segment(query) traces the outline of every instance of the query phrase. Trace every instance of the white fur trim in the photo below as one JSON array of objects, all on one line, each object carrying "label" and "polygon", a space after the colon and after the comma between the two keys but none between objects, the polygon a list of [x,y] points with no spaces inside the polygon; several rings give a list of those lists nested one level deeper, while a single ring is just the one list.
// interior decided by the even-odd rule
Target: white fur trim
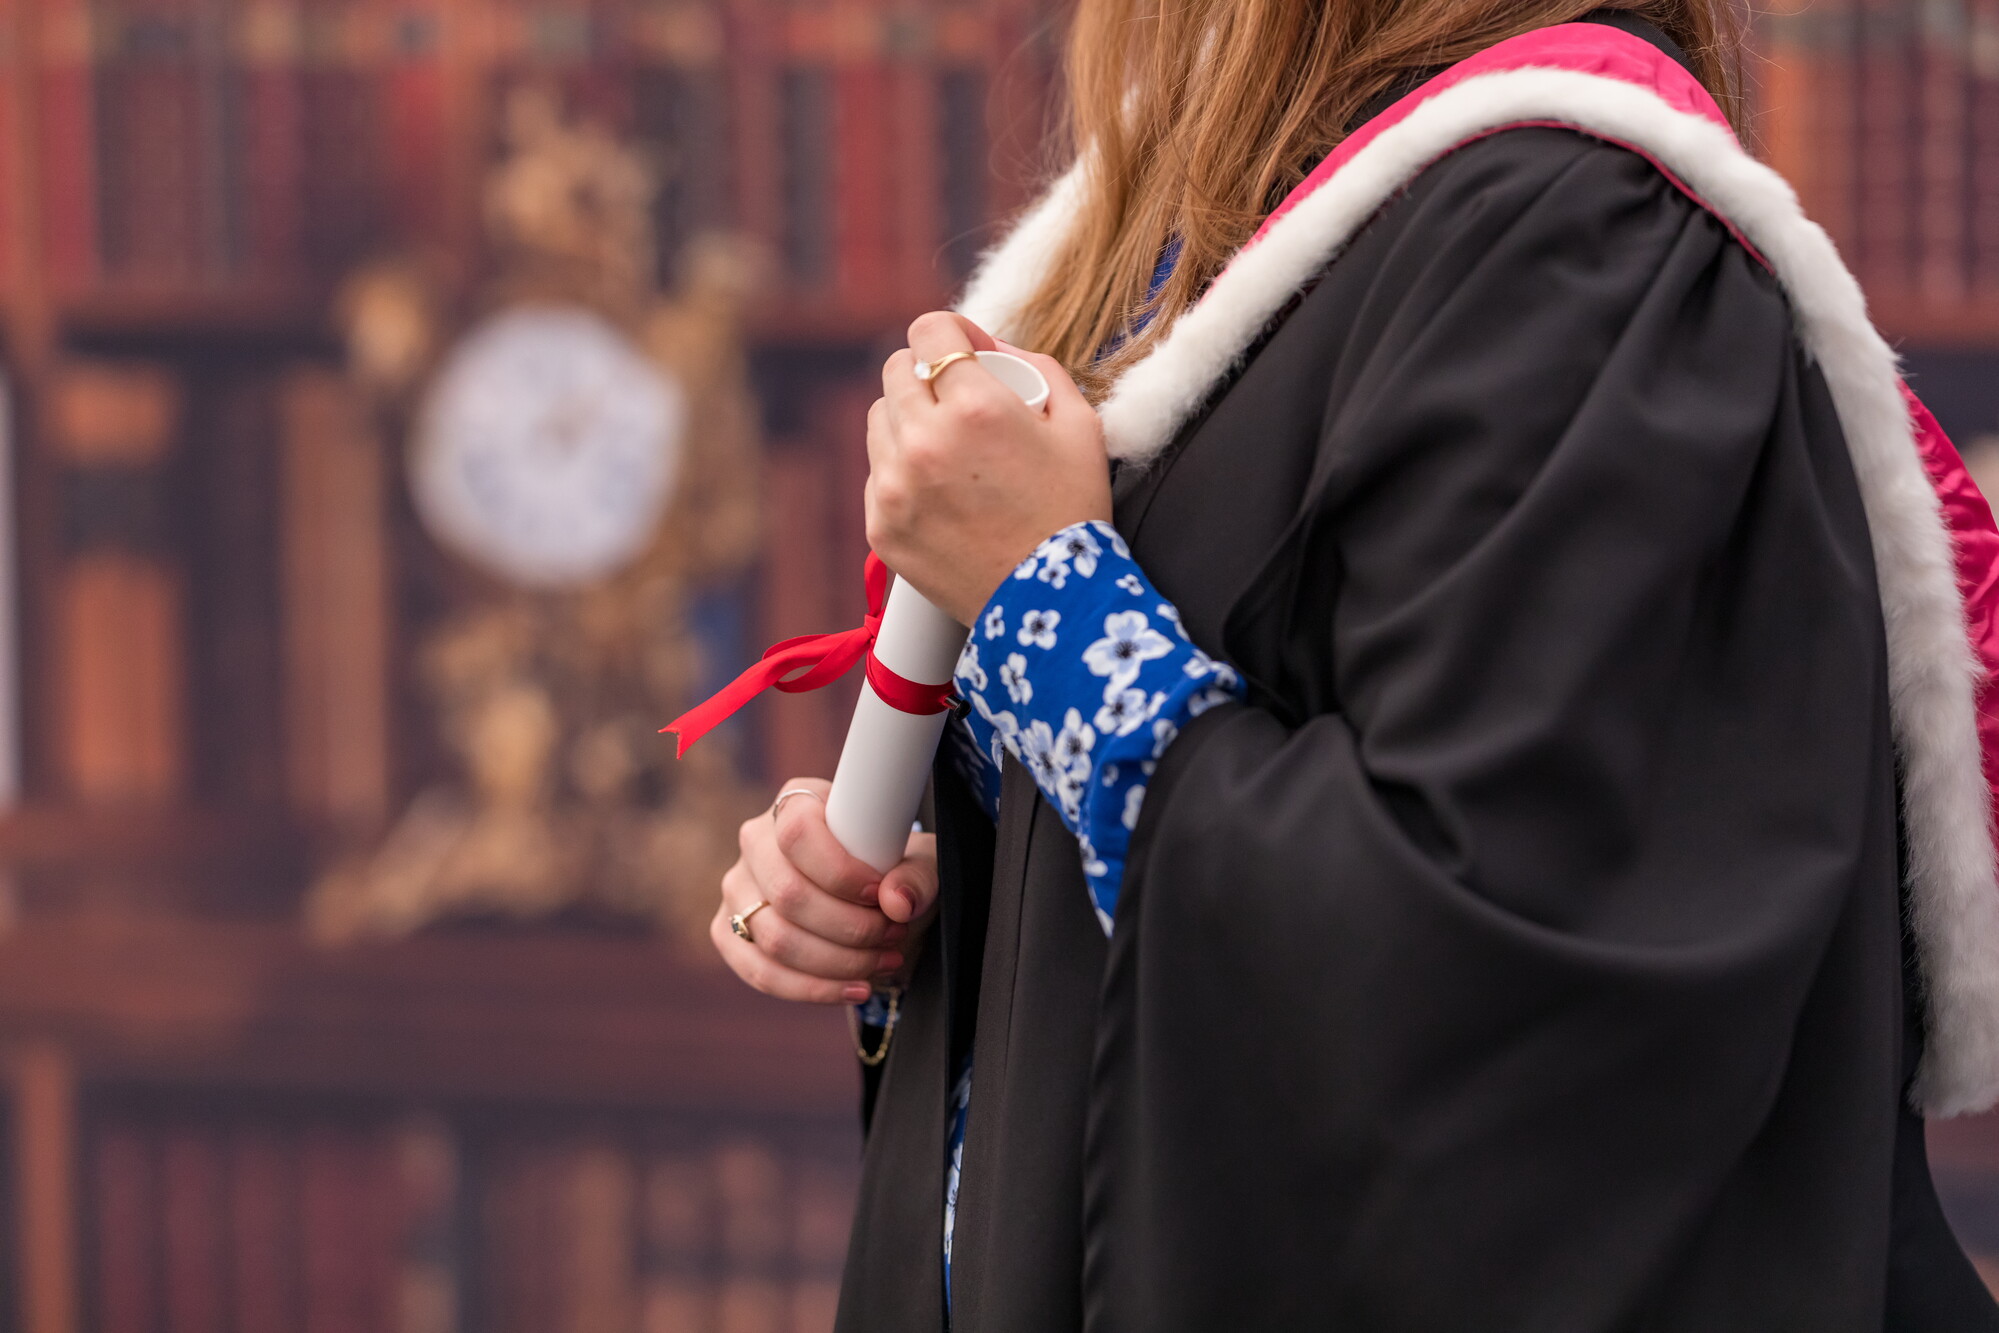
[{"label": "white fur trim", "polygon": [[1085,185],[1085,165],[1079,161],[1052,185],[999,244],[982,256],[957,309],[986,331],[1010,342],[1017,331],[1016,318],[1049,268],[1080,202]]},{"label": "white fur trim", "polygon": [[[1927,994],[1929,1046],[1913,1092],[1918,1109],[1934,1117],[1981,1110],[1999,1100],[1999,887],[1995,887],[1991,797],[1982,769],[1975,700],[1981,669],[1969,645],[1947,528],[1916,448],[1893,353],[1869,321],[1862,292],[1824,231],[1805,217],[1791,188],[1712,121],[1674,109],[1654,93],[1615,78],[1530,67],[1478,76],[1436,95],[1384,132],[1235,259],[1144,359],[1128,369],[1100,407],[1112,455],[1138,464],[1155,458],[1235,368],[1274,314],[1329,264],[1366,221],[1428,164],[1486,131],[1523,122],[1553,120],[1643,148],[1715,208],[1766,256],[1792,303],[1802,343],[1823,369],[1849,444],[1869,523],[1889,644],[1890,713],[1901,762],[1914,930]],[[1081,170],[1070,171],[993,254],[967,293],[966,313],[1005,329],[1046,267],[1081,189]]]}]

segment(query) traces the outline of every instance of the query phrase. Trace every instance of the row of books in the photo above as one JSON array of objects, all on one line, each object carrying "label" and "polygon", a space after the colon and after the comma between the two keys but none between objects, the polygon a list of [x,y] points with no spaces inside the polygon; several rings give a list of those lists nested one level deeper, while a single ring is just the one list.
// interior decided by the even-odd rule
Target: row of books
[{"label": "row of books", "polygon": [[766,1129],[643,1117],[420,1113],[121,1099],[88,1115],[83,1139],[86,1325],[105,1333],[531,1333],[821,1333],[830,1330],[854,1187],[854,1145],[843,1135],[814,1127]]},{"label": "row of books", "polygon": [[[649,148],[666,181],[658,213],[663,255],[702,228],[741,226],[778,247],[797,297],[813,303],[884,308],[943,291],[962,270],[998,200],[989,195],[994,118],[1034,123],[1046,60],[1043,0],[968,0],[948,7],[877,3],[830,8],[787,0],[528,6],[501,0],[299,0],[0,0],[0,164],[38,193],[39,265],[58,295],[310,290],[370,253],[427,246],[460,253],[477,240],[477,181],[496,141],[496,106],[510,82],[533,77],[561,85],[571,103]],[[0,217],[0,248],[27,243]]]},{"label": "row of books", "polygon": [[1924,5],[1904,0],[1829,0],[1798,11],[1765,17],[1761,97],[1768,107],[1757,124],[1772,161],[1797,185],[1809,211],[1829,228],[1872,297],[1900,305],[1942,309],[1999,297],[1999,0],[1952,0]]}]

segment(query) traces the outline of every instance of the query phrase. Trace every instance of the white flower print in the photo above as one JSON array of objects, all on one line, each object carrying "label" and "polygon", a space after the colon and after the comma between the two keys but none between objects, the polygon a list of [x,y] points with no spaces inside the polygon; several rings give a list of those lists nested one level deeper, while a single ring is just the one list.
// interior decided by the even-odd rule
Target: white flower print
[{"label": "white flower print", "polygon": [[1007,743],[1009,748],[1016,748],[1014,744],[1019,732],[1019,725],[1014,715],[1006,710],[994,711],[980,692],[971,694],[971,702],[974,708],[994,731],[995,739]]},{"label": "white flower print", "polygon": [[1063,771],[1057,757],[1054,733],[1046,721],[1036,719],[1019,729],[1013,739],[1017,755],[1039,786],[1045,791],[1053,791]]},{"label": "white flower print", "polygon": [[1011,576],[1017,580],[1028,580],[1035,577],[1038,564],[1038,550],[1037,553],[1031,554],[1016,566]]},{"label": "white flower print", "polygon": [[1137,575],[1132,573],[1126,573],[1116,580],[1116,586],[1134,596],[1142,596],[1144,592],[1144,585]]},{"label": "white flower print", "polygon": [[1001,637],[1005,634],[1005,620],[1003,607],[996,605],[990,607],[984,620],[984,636],[989,639]]},{"label": "white flower print", "polygon": [[999,679],[1006,689],[1011,700],[1016,704],[1023,705],[1031,701],[1033,694],[1033,687],[1027,676],[1027,665],[1025,657],[1018,653],[1011,653],[998,669]]},{"label": "white flower print", "polygon": [[1078,842],[1083,864],[1083,872],[1088,877],[1100,877],[1108,873],[1108,867],[1099,857],[1089,837],[1085,834],[1078,834]]},{"label": "white flower print", "polygon": [[1121,823],[1126,830],[1134,830],[1147,789],[1146,785],[1141,783],[1128,788]]},{"label": "white flower print", "polygon": [[1084,652],[1084,662],[1093,674],[1111,678],[1105,690],[1107,700],[1112,692],[1125,689],[1136,680],[1143,662],[1164,656],[1172,650],[1171,642],[1151,627],[1144,613],[1137,611],[1112,613],[1105,619],[1105,637],[1094,642]]},{"label": "white flower print", "polygon": [[1103,734],[1122,736],[1128,734],[1144,723],[1149,715],[1148,699],[1144,691],[1135,688],[1110,692],[1094,718],[1097,729]]},{"label": "white flower print", "polygon": [[1113,763],[1105,765],[1102,771],[1102,784],[1107,787],[1115,786],[1118,780],[1120,772],[1119,766]]},{"label": "white flower print", "polygon": [[1071,708],[1065,713],[1063,729],[1055,741],[1056,759],[1063,771],[1086,778],[1091,768],[1091,754],[1096,742],[1096,733],[1082,718],[1078,709]]},{"label": "white flower print", "polygon": [[1071,771],[1063,773],[1057,783],[1054,795],[1065,819],[1072,824],[1080,823],[1082,798],[1087,787],[1087,775]]},{"label": "white flower print", "polygon": [[1129,548],[1114,526],[1101,520],[1090,520],[1089,527],[1107,541],[1112,552],[1121,560],[1131,559]]},{"label": "white flower print", "polygon": [[1157,760],[1177,737],[1179,728],[1171,719],[1162,718],[1155,720],[1153,728],[1154,743],[1152,758]]},{"label": "white flower print", "polygon": [[1060,613],[1052,610],[1030,610],[1023,615],[1021,626],[1017,634],[1018,642],[1024,646],[1035,646],[1045,649],[1053,649],[1056,641],[1055,630],[1061,619]]},{"label": "white flower print", "polygon": [[1094,575],[1102,548],[1091,534],[1087,525],[1076,525],[1044,541],[1035,553],[1043,562],[1039,577],[1056,588],[1062,588],[1071,569],[1079,578],[1088,578]]},{"label": "white flower print", "polygon": [[1230,701],[1232,696],[1228,691],[1214,687],[1209,687],[1188,698],[1187,708],[1189,717],[1197,717],[1216,706]]},{"label": "white flower print", "polygon": [[978,644],[968,640],[961,654],[955,673],[956,677],[970,685],[973,690],[984,690],[988,683],[988,676],[978,661]]},{"label": "white flower print", "polygon": [[1156,609],[1161,618],[1171,623],[1179,635],[1183,640],[1188,638],[1178,609],[1171,604],[1161,602]]}]

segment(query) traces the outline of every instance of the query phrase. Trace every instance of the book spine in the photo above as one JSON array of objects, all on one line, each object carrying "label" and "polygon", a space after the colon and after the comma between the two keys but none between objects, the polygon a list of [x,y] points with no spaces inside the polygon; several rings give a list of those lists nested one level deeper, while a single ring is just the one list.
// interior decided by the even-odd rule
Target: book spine
[{"label": "book spine", "polygon": [[230,1137],[227,1210],[230,1262],[230,1289],[235,1333],[294,1333],[301,1325],[297,1263],[301,1248],[296,1136],[273,1124],[245,1124]]},{"label": "book spine", "polygon": [[160,1237],[158,1229],[156,1148],[140,1125],[120,1118],[100,1121],[91,1137],[90,1162],[92,1234],[92,1265],[91,1282],[96,1328],[102,1333],[156,1333],[160,1282]]},{"label": "book spine", "polygon": [[1972,0],[1969,72],[1971,105],[1969,115],[1971,191],[1971,283],[1977,295],[1988,302],[1999,298],[1999,0]]},{"label": "book spine", "polygon": [[22,101],[32,84],[23,48],[27,30],[24,20],[24,0],[0,0],[0,300],[11,295],[16,279],[35,258],[17,252],[28,241],[19,216],[23,191],[35,188],[25,175],[28,165],[20,140],[31,117],[25,116]]},{"label": "book spine", "polygon": [[784,167],[784,124],[782,97],[784,31],[772,0],[723,0],[722,26],[730,57],[726,74],[729,121],[728,153],[735,166],[732,184],[732,210],[740,228],[783,258],[786,235],[782,182]]},{"label": "book spine", "polygon": [[391,51],[382,73],[384,113],[395,130],[385,138],[387,193],[393,205],[395,235],[405,244],[435,247],[445,243],[447,222],[444,185],[449,181],[449,158],[445,136],[446,84],[439,51],[445,39],[447,15],[433,3],[399,11],[392,29]]},{"label": "book spine", "polygon": [[154,288],[189,284],[203,268],[203,200],[208,164],[202,141],[207,126],[197,51],[201,40],[197,16],[176,0],[132,0],[98,10],[103,44],[97,69],[99,196],[104,264],[110,276]]},{"label": "book spine", "polygon": [[302,204],[305,181],[301,84],[302,12],[291,0],[263,0],[245,10],[237,43],[242,53],[241,155],[244,164],[245,268],[254,278],[279,282],[297,275],[301,261]]},{"label": "book spine", "polygon": [[785,1162],[764,1143],[746,1140],[721,1145],[713,1152],[712,1167],[716,1193],[720,1272],[717,1296],[718,1325],[723,1328],[782,1333],[790,1327],[790,1292],[787,1278],[790,1265],[791,1234]]},{"label": "book spine", "polygon": [[365,834],[388,815],[390,658],[393,620],[388,567],[388,481],[381,445],[352,386],[338,373],[311,368],[287,373],[278,387],[277,433],[280,451],[277,484],[282,550],[283,713],[286,726],[286,787],[293,810],[319,825]]},{"label": "book spine", "polygon": [[394,1233],[393,1169],[383,1137],[366,1127],[316,1122],[305,1129],[301,1154],[303,1237],[303,1333],[374,1333],[394,1325],[397,1238]]},{"label": "book spine", "polygon": [[225,1327],[224,1248],[226,1241],[222,1154],[216,1133],[204,1125],[175,1121],[163,1129],[160,1164],[160,1220],[164,1254],[164,1333],[207,1333]]},{"label": "book spine", "polygon": [[173,523],[169,461],[181,416],[180,387],[166,372],[148,367],[72,364],[54,376],[49,387],[49,418],[61,472],[61,539],[64,556],[56,578],[55,607],[59,691],[56,721],[63,767],[71,794],[88,801],[169,800],[182,794],[187,786],[185,576]]},{"label": "book spine", "polygon": [[857,1172],[830,1154],[822,1158],[805,1157],[794,1163],[792,1197],[795,1274],[792,1328],[798,1333],[821,1333],[833,1327],[858,1182]]},{"label": "book spine", "polygon": [[[834,169],[833,176],[836,292],[844,307],[876,316],[892,324],[900,295],[892,256],[896,198],[893,156],[897,140],[889,116],[890,78],[878,61],[851,58],[833,72]],[[860,28],[871,15],[847,15],[850,24]]]},{"label": "book spine", "polygon": [[1969,86],[1964,47],[1967,31],[1961,26],[1967,16],[1958,7],[1922,9],[1920,133],[1919,248],[1916,284],[1924,301],[1942,307],[1958,307],[1968,294],[1969,199],[1967,121]]},{"label": "book spine", "polygon": [[892,269],[889,287],[903,311],[930,309],[942,304],[945,285],[941,268],[941,139],[938,133],[937,85],[928,41],[885,69],[885,127],[891,208],[886,260]]},{"label": "book spine", "polygon": [[705,1156],[688,1145],[662,1141],[646,1152],[639,1218],[641,1302],[640,1333],[678,1333],[715,1328],[716,1208],[712,1170]]},{"label": "book spine", "polygon": [[38,124],[42,198],[41,229],[49,283],[56,297],[69,297],[90,289],[101,274],[100,217],[98,195],[96,111],[92,70],[94,25],[87,0],[18,0],[39,7]]},{"label": "book spine", "polygon": [[1857,259],[1862,283],[1878,296],[1902,297],[1911,287],[1917,243],[1914,221],[1920,202],[1920,178],[1914,164],[1919,160],[1919,123],[1915,115],[1917,54],[1912,37],[1911,11],[1894,0],[1863,0],[1860,18],[1860,128],[1858,170],[1863,187],[1859,192]]}]

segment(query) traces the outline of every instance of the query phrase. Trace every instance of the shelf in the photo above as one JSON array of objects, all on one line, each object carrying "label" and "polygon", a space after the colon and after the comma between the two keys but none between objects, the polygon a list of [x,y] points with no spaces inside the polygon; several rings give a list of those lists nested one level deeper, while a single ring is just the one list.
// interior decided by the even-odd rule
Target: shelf
[{"label": "shelf", "polygon": [[534,933],[444,936],[336,947],[316,946],[290,925],[130,919],[27,921],[0,940],[0,1044],[55,1044],[66,1051],[84,1080],[417,1099],[489,1099],[644,1109],[839,1117],[857,1108],[858,1081],[841,1013],[758,997],[715,965],[678,956],[661,941]]}]

